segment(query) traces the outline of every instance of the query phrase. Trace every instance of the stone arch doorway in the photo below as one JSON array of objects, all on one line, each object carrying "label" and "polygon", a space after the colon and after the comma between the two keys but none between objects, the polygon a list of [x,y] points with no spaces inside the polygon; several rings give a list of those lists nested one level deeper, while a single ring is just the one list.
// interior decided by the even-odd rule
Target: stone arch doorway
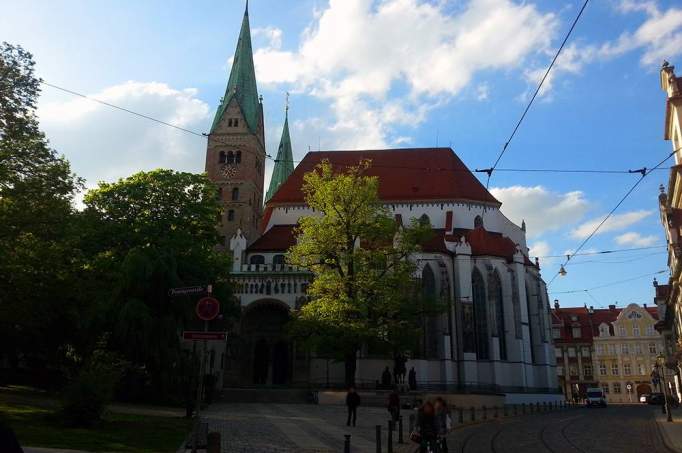
[{"label": "stone arch doorway", "polygon": [[286,325],[290,318],[288,306],[279,300],[273,299],[263,299],[250,304],[243,309],[240,327],[240,337],[243,347],[238,367],[241,371],[240,381],[244,385],[284,385],[291,382],[292,369],[290,349],[285,330]]}]

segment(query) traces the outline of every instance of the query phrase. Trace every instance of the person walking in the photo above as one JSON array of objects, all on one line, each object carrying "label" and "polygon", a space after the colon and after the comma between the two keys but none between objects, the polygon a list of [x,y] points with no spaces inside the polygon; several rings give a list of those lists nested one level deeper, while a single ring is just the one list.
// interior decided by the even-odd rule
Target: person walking
[{"label": "person walking", "polygon": [[389,395],[387,404],[387,408],[390,414],[393,421],[398,422],[400,414],[400,398],[396,387],[394,389]]},{"label": "person walking", "polygon": [[449,410],[445,401],[440,396],[435,400],[434,407],[435,416],[436,420],[439,452],[444,453],[448,453],[447,441],[446,438],[452,426],[452,423]]},{"label": "person walking", "polygon": [[347,426],[351,426],[351,420],[352,422],[352,426],[355,427],[356,425],[357,411],[357,407],[361,404],[361,400],[359,395],[356,391],[354,387],[350,387],[347,394],[346,399],[346,403],[348,411]]},{"label": "person walking", "polygon": [[386,366],[382,374],[381,381],[382,386],[386,388],[390,387],[392,378],[391,375],[390,371],[388,366]]},{"label": "person walking", "polygon": [[411,366],[408,376],[408,384],[411,391],[413,391],[417,389],[416,377],[416,373],[413,366],[412,368]]},{"label": "person walking", "polygon": [[435,409],[432,403],[427,401],[421,407],[418,412],[417,423],[417,429],[420,436],[420,453],[424,453],[435,452],[437,447],[438,429],[435,413]]}]

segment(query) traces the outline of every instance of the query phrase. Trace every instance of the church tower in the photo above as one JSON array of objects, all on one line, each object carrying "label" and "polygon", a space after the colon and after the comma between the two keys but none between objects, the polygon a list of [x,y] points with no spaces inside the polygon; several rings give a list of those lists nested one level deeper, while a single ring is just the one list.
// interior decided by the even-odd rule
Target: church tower
[{"label": "church tower", "polygon": [[288,92],[287,95],[287,101],[285,113],[285,120],[281,138],[269,187],[265,200],[266,202],[276,193],[278,189],[286,180],[294,170],[292,149],[288,124]]},{"label": "church tower", "polygon": [[226,90],[215,115],[208,138],[205,167],[208,177],[219,186],[219,194],[223,208],[219,228],[223,237],[223,246],[240,228],[249,243],[256,239],[262,210],[265,158],[266,160],[262,99],[258,94],[253,60],[247,2],[231,70]]}]

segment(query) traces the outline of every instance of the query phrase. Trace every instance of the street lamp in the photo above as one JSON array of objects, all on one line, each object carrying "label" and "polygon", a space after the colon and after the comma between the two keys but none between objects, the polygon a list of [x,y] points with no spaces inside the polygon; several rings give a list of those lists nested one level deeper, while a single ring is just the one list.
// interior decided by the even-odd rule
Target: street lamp
[{"label": "street lamp", "polygon": [[659,371],[659,376],[661,384],[663,388],[662,390],[664,397],[664,408],[667,415],[667,422],[673,422],[671,410],[668,397],[666,390],[665,373],[665,356],[661,352],[656,358],[656,366]]}]

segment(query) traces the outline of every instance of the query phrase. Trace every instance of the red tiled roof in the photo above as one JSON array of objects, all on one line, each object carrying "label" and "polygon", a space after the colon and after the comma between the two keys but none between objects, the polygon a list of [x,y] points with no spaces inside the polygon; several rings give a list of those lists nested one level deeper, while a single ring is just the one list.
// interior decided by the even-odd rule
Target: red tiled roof
[{"label": "red tiled roof", "polygon": [[[510,263],[516,251],[516,244],[509,238],[500,233],[490,232],[481,227],[478,227],[472,230],[464,229],[454,229],[450,240],[454,241],[463,236],[470,245],[472,250],[472,255],[477,256],[490,256],[505,257]],[[530,264],[529,260],[526,264]]]},{"label": "red tiled roof", "polygon": [[276,225],[271,228],[263,235],[247,248],[247,252],[259,251],[263,252],[268,251],[284,251],[296,243],[293,231],[296,225]]},{"label": "red tiled roof", "polygon": [[373,162],[365,174],[379,177],[379,197],[383,201],[431,200],[467,200],[500,204],[485,188],[450,148],[414,148],[404,149],[350,151],[331,151],[309,152],[267,204],[290,203],[301,203],[305,200],[302,192],[303,176],[323,160],[328,160],[337,171],[347,167],[357,165],[361,159],[369,159]]}]

